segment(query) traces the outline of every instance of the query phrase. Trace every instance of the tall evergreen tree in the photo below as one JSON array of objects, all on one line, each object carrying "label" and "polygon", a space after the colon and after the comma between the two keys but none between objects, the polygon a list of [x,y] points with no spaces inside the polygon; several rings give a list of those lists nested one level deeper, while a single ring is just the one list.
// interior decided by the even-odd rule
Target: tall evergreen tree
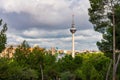
[{"label": "tall evergreen tree", "polygon": [[120,37],[120,14],[119,16],[120,10],[120,0],[89,0],[90,2],[91,8],[89,8],[90,21],[94,26],[95,31],[102,33],[103,39],[100,40],[102,41],[98,41],[97,44],[97,45],[99,49],[100,50],[104,52],[112,52],[113,50],[113,46],[112,48],[113,42],[113,30],[112,32],[113,24],[113,19],[112,14],[113,16],[113,9],[111,8],[114,8],[115,21],[116,33],[116,49],[120,50],[120,39],[119,41]]},{"label": "tall evergreen tree", "polygon": [[1,31],[0,32],[0,54],[4,48],[5,50],[5,45],[7,41],[7,38],[5,32],[6,34],[7,28],[7,24],[5,23],[4,25],[2,22],[2,18],[0,21],[0,29],[2,27]]},{"label": "tall evergreen tree", "polygon": [[103,39],[99,42],[97,42],[97,45],[99,49],[100,50],[104,52],[113,52],[113,80],[115,80],[118,75],[116,77],[116,75],[118,64],[120,60],[120,54],[118,55],[118,59],[116,59],[116,51],[119,50],[120,50],[120,39],[119,41],[120,37],[120,14],[119,16],[120,10],[120,0],[89,0],[91,5],[91,8],[89,8],[90,21],[91,21],[93,25],[94,23],[94,27],[95,31],[97,31],[101,33],[102,33],[103,37]]}]

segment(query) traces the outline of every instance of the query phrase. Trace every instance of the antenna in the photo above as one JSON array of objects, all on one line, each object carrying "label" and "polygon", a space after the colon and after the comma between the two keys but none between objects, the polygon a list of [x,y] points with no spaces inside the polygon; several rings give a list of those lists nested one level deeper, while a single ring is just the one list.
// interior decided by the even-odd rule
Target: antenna
[{"label": "antenna", "polygon": [[74,23],[74,14],[72,14],[72,27],[73,29],[75,24]]}]

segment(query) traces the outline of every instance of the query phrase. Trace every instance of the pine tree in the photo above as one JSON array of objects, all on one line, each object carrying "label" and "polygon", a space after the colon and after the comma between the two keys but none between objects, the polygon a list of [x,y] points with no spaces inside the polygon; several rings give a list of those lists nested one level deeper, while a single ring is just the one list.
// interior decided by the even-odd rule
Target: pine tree
[{"label": "pine tree", "polygon": [[5,45],[7,41],[7,38],[5,32],[6,34],[7,28],[7,24],[5,22],[3,25],[2,20],[1,18],[0,23],[0,29],[2,27],[1,31],[0,32],[0,53],[3,52],[1,51],[5,49]]},{"label": "pine tree", "polygon": [[[119,16],[120,10],[120,0],[90,0],[91,8],[89,8],[90,22],[92,22],[93,25],[94,23],[94,27],[95,31],[97,31],[101,33],[102,33],[103,37],[103,39],[101,41],[97,42],[97,45],[99,49],[100,50],[104,52],[112,52],[113,54],[112,53],[113,57],[113,80],[117,80],[115,79],[119,76],[118,75],[116,76],[117,69],[119,65],[118,64],[120,60],[120,54],[116,55],[116,53],[119,53],[120,48],[119,44],[120,46],[120,31],[119,33],[120,29],[120,14]],[[115,58],[118,57],[117,59]],[[118,73],[120,73],[119,71]]]},{"label": "pine tree", "polygon": [[119,50],[120,50],[120,39],[119,41],[120,37],[120,14],[119,16],[120,10],[120,0],[89,0],[91,5],[91,8],[89,8],[90,22],[93,24],[95,32],[96,31],[102,33],[103,39],[100,40],[102,41],[98,41],[97,44],[97,45],[99,49],[100,50],[104,52],[112,52],[113,50],[113,15],[112,17],[113,13],[113,9],[111,8],[114,8],[115,21],[116,35],[116,49]]}]

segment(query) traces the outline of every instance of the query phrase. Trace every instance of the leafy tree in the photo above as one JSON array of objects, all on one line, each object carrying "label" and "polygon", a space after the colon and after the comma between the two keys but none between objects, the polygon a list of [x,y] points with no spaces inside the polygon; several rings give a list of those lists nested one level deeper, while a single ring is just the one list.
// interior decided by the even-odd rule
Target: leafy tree
[{"label": "leafy tree", "polygon": [[23,48],[30,48],[30,46],[26,40],[24,40],[21,44],[20,46]]},{"label": "leafy tree", "polygon": [[120,10],[120,1],[118,0],[89,0],[91,5],[91,8],[89,8],[90,21],[90,23],[91,21],[94,26],[95,31],[97,31],[101,33],[102,33],[103,37],[103,39],[101,41],[97,42],[97,45],[100,50],[104,52],[112,52],[113,50],[112,43],[113,45],[113,40],[112,38],[113,34],[112,30],[113,26],[113,8],[114,10],[115,19],[116,35],[116,49],[120,50],[120,39],[119,41],[120,37],[120,32],[119,34],[120,28],[120,18],[119,14]]},{"label": "leafy tree", "polygon": [[[13,60],[14,58],[14,62],[15,61],[19,64],[18,67],[14,68],[18,70],[19,76],[18,77],[23,80],[33,80],[31,79],[35,80],[34,79],[36,80],[41,77],[38,76],[40,72],[39,73],[40,67],[40,63],[41,59],[44,59],[42,58],[41,58],[41,54],[39,54],[40,52],[39,53],[39,48],[32,49],[34,50],[32,52],[31,49],[28,43],[26,43],[28,42],[24,40],[21,44],[20,47],[19,45],[15,52],[14,56]],[[11,73],[13,71],[12,69]]]},{"label": "leafy tree", "polygon": [[66,72],[61,73],[61,80],[75,80],[75,74],[72,73],[68,71]]},{"label": "leafy tree", "polygon": [[9,62],[8,59],[4,58],[0,58],[0,79],[3,80],[7,77],[6,73],[9,67],[8,62]]},{"label": "leafy tree", "polygon": [[27,64],[27,60],[28,56],[30,53],[30,48],[28,43],[26,42],[28,41],[23,41],[20,46],[19,45],[14,54],[14,59],[21,65],[22,65],[26,66]]},{"label": "leafy tree", "polygon": [[58,67],[59,67],[56,62],[56,58],[55,55],[53,55],[48,53],[47,52],[45,56],[44,54],[44,61],[43,59],[44,65],[44,72],[46,80],[50,79],[54,80],[53,79],[57,80],[59,77],[59,72]]},{"label": "leafy tree", "polygon": [[74,61],[71,55],[66,55],[66,56],[59,60],[58,62],[60,66],[61,70],[61,72],[68,71],[72,72],[76,69],[74,65]]},{"label": "leafy tree", "polygon": [[[32,51],[31,50],[31,54],[30,52],[29,55],[27,57],[27,62],[26,62],[29,66],[31,68],[37,71],[39,75],[39,79],[44,80],[44,76],[45,78],[44,74],[45,76],[44,71],[45,66],[46,66],[44,61],[45,59],[46,50],[43,48],[41,48],[37,46],[38,47],[34,47]],[[48,62],[45,63],[49,63],[49,59]]]},{"label": "leafy tree", "polygon": [[93,54],[81,54],[82,60],[83,58],[81,66],[75,70],[75,74],[77,79],[80,80],[78,79],[83,80],[105,80],[105,77],[108,65],[110,61],[110,59],[102,54],[98,54],[100,53],[96,54],[92,53]]},{"label": "leafy tree", "polygon": [[74,65],[76,69],[82,66],[83,62],[83,58],[82,55],[78,54],[79,55],[76,55],[73,61],[74,61]]},{"label": "leafy tree", "polygon": [[7,24],[5,23],[4,25],[2,22],[2,18],[0,21],[0,27],[2,27],[2,30],[0,32],[0,54],[4,48],[5,50],[5,46],[7,39],[5,32],[7,31]]},{"label": "leafy tree", "polygon": [[0,69],[0,79],[3,80],[15,80],[13,79],[18,80],[34,80],[38,79],[38,74],[36,70],[26,67],[19,65],[19,63],[13,60],[5,58],[1,58],[0,61],[0,66],[1,64]]}]

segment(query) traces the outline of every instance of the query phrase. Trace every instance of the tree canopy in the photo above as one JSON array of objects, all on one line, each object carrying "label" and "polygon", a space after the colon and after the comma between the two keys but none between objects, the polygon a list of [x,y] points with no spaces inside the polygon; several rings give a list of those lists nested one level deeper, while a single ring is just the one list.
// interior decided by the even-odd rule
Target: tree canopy
[{"label": "tree canopy", "polygon": [[[39,47],[38,46],[33,48],[34,49],[30,50],[31,47],[30,46],[28,47],[29,44],[27,44],[21,45],[25,42],[23,41],[24,42],[20,45],[22,46],[18,46],[13,55],[14,56],[10,58],[6,57],[0,57],[0,79],[3,80],[14,80],[12,79],[19,80],[60,80],[89,80],[104,80],[105,78],[109,63],[110,63],[110,58],[105,56],[101,53],[94,53],[88,54],[90,53],[82,54],[82,53],[75,56],[73,59],[71,55],[66,55],[62,58],[58,59],[56,59],[56,55],[52,55],[52,52],[45,50],[47,49],[42,49]],[[109,77],[109,80],[111,80],[111,77]],[[27,43],[26,41],[25,43]]]},{"label": "tree canopy", "polygon": [[93,24],[95,32],[96,31],[102,33],[103,38],[102,40],[97,42],[97,45],[99,49],[100,50],[104,52],[112,52],[113,50],[113,46],[112,48],[113,42],[113,37],[112,39],[113,35],[112,29],[113,27],[113,12],[115,16],[115,22],[116,32],[115,36],[116,34],[116,49],[120,50],[120,39],[119,41],[120,37],[120,14],[119,16],[120,10],[120,1],[118,0],[89,0],[90,2],[91,8],[89,8],[90,22]]},{"label": "tree canopy", "polygon": [[4,48],[5,50],[5,45],[7,41],[7,38],[5,32],[6,34],[7,28],[7,24],[5,23],[3,24],[2,18],[0,21],[0,29],[2,26],[2,29],[0,31],[0,54]]}]

